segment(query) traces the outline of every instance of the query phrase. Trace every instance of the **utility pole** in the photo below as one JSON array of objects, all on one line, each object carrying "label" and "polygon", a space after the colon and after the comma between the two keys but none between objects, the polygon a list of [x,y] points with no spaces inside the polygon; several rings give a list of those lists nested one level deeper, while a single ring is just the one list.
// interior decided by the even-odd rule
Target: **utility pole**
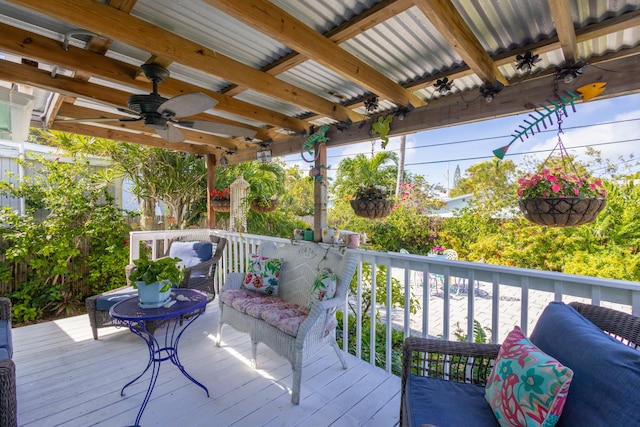
[{"label": "utility pole", "polygon": [[400,151],[399,158],[398,171],[396,187],[396,191],[395,192],[397,198],[400,191],[400,185],[403,184],[404,171],[405,157],[406,135],[402,135],[400,141]]}]

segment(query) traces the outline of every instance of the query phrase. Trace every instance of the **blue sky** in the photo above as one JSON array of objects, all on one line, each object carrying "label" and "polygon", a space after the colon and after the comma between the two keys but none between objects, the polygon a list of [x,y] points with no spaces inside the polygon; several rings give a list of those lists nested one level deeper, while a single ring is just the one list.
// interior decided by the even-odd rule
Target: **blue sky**
[{"label": "blue sky", "polygon": [[[524,119],[530,120],[527,114],[421,132],[406,136],[406,170],[424,176],[429,183],[439,183],[446,187],[447,178],[452,182],[455,169],[458,164],[463,176],[467,168],[478,162],[489,160],[493,157],[493,150],[509,143],[512,139],[511,134],[521,125],[526,125]],[[619,156],[628,159],[630,155],[637,156],[640,152],[640,94],[592,101],[576,104],[576,113],[569,109],[568,117],[563,118],[563,129],[562,140],[569,153],[585,160],[585,148],[571,148],[582,146],[592,146],[613,162],[620,163]],[[548,126],[548,130],[514,143],[505,158],[521,164],[524,153],[544,161],[550,152],[533,153],[537,151],[551,150],[557,143],[557,124],[554,118],[554,126]],[[329,177],[334,177],[340,159],[359,153],[371,154],[372,141],[328,149]],[[287,165],[298,163],[303,171],[308,170],[308,164],[302,161],[299,155],[292,155],[284,158]],[[399,150],[399,138],[391,138],[386,150]],[[375,152],[382,150],[379,140],[374,140]],[[640,171],[640,166],[633,166],[632,171]],[[636,164],[635,160],[626,164]]]}]

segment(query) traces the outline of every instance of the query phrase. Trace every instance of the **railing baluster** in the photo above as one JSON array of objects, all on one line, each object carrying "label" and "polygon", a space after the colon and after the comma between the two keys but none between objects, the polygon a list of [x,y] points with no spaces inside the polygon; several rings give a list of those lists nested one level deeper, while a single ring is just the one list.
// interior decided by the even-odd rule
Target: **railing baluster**
[{"label": "railing baluster", "polygon": [[[453,312],[451,283],[453,278],[467,278],[466,325],[468,341],[474,340],[475,321],[478,317],[477,309],[480,304],[485,304],[485,298],[476,294],[476,285],[491,283],[491,320],[492,342],[499,343],[503,334],[501,330],[501,317],[508,304],[501,305],[501,291],[520,290],[520,326],[527,335],[529,320],[534,320],[529,310],[529,302],[543,291],[551,294],[549,300],[562,301],[569,295],[579,299],[591,299],[591,303],[599,305],[603,302],[629,306],[629,311],[640,314],[640,283],[500,266],[483,263],[473,263],[399,253],[387,253],[359,249],[355,251],[358,256],[356,295],[352,295],[344,306],[343,333],[343,349],[348,352],[350,339],[356,339],[355,350],[357,357],[362,357],[363,318],[362,305],[363,283],[371,283],[370,299],[371,303],[369,318],[376,320],[376,294],[378,265],[384,265],[387,270],[387,281],[378,285],[386,287],[386,315],[383,320],[386,325],[385,361],[384,366],[389,373],[393,368],[392,347],[392,328],[403,330],[405,338],[412,334],[411,293],[414,288],[411,280],[418,272],[422,272],[422,300],[421,337],[428,337],[433,320],[442,320],[442,338],[450,339]],[[218,284],[222,285],[227,273],[233,271],[245,271],[247,254],[255,252],[260,244],[269,241],[278,244],[291,244],[290,239],[236,233],[219,230],[163,230],[130,233],[130,262],[140,257],[139,244],[144,241],[151,241],[152,256],[156,258],[165,254],[159,251],[167,246],[169,239],[194,233],[211,233],[227,238],[228,242],[217,275]],[[403,319],[393,324],[393,270],[403,278],[404,300]],[[442,319],[431,319],[431,277],[444,278],[442,294],[436,294],[435,299],[442,299],[442,308],[434,306],[434,312],[442,312]],[[375,366],[376,354],[376,323],[372,321],[369,329],[370,347],[369,362]],[[349,337],[348,318],[351,304],[355,304],[355,337]],[[365,263],[371,265],[371,277],[363,277],[363,267]],[[465,292],[458,287],[457,293]]]}]

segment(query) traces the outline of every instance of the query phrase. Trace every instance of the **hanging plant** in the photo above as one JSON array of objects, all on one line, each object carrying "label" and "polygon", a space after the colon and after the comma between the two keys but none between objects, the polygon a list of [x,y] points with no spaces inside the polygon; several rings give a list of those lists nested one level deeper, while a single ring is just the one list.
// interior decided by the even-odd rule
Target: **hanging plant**
[{"label": "hanging plant", "polygon": [[359,216],[371,219],[376,219],[383,218],[389,215],[396,203],[392,200],[388,199],[386,187],[371,185],[367,186],[361,185],[354,195],[354,199],[349,201],[355,214]]},{"label": "hanging plant", "polygon": [[574,174],[567,174],[561,167],[553,170],[543,169],[540,173],[523,176],[519,181],[518,195],[522,197],[519,201],[519,207],[526,219],[539,225],[554,226],[561,227],[582,225],[593,221],[606,204],[606,192],[600,179],[587,180]]},{"label": "hanging plant", "polygon": [[226,189],[220,190],[215,189],[210,192],[210,202],[212,210],[219,212],[230,212],[230,192],[229,188],[224,188]]},{"label": "hanging plant", "polygon": [[[540,172],[526,175],[520,178],[518,182],[519,207],[526,219],[538,225],[555,226],[559,227],[576,226],[588,223],[594,220],[599,212],[604,208],[607,194],[600,179],[589,179],[579,176],[560,138],[562,120],[558,119],[558,143],[544,163]],[[562,166],[551,169],[543,167],[556,151]]]}]

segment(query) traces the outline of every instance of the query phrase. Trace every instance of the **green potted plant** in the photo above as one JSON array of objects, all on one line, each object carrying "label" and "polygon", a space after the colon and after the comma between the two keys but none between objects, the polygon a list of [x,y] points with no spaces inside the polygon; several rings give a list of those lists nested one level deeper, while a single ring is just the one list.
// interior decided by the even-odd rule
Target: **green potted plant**
[{"label": "green potted plant", "polygon": [[349,201],[355,214],[362,217],[373,219],[383,218],[389,215],[395,206],[395,202],[387,197],[387,188],[377,185],[361,185],[354,194],[354,199]]},{"label": "green potted plant", "polygon": [[180,258],[165,257],[154,261],[146,258],[142,258],[134,261],[135,267],[130,274],[129,278],[134,288],[138,289],[139,302],[139,306],[143,308],[156,308],[160,307],[169,301],[172,285],[178,285],[182,280],[184,276],[184,268],[179,266]]}]

